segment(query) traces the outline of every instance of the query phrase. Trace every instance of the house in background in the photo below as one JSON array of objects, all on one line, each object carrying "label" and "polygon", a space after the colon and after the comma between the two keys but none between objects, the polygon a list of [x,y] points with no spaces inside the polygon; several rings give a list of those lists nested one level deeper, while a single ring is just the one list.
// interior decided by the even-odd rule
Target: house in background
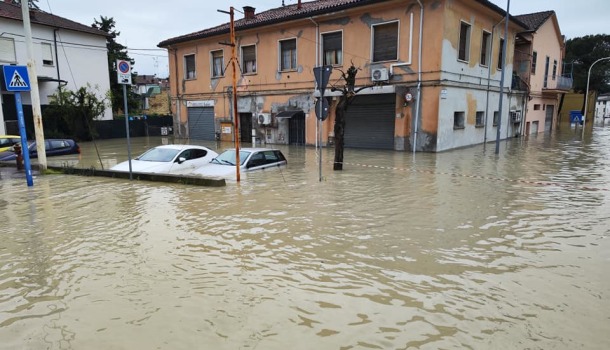
[{"label": "house in background", "polygon": [[524,118],[524,128],[521,133],[525,135],[551,131],[557,124],[558,109],[561,95],[566,93],[572,88],[573,82],[571,75],[564,72],[563,60],[565,52],[565,39],[561,33],[557,17],[554,11],[541,12],[515,16],[529,28],[525,31],[521,32],[517,35],[515,50],[515,61],[516,73],[528,85],[528,100],[526,112]]},{"label": "house in background", "polygon": [[169,91],[169,79],[164,77],[164,79],[156,77],[156,75],[137,75],[132,86],[133,91],[141,97],[141,103],[143,114],[165,114],[169,113],[169,105],[164,102],[164,96],[156,97],[159,95],[166,95]]},{"label": "house in background", "polygon": [[606,93],[604,94],[600,94],[597,98],[595,106],[595,112],[594,117],[597,118],[610,118],[610,93]]},{"label": "house in background", "polygon": [[[509,118],[509,112],[521,110],[525,104],[524,94],[512,90],[514,37],[528,28],[511,16],[508,35],[498,26],[507,15],[501,8],[486,0],[432,0],[410,1],[388,0],[319,0],[288,5],[257,13],[253,7],[244,7],[244,17],[235,21],[238,65],[237,111],[240,127],[239,134],[242,141],[249,142],[254,131],[265,143],[316,145],[318,126],[314,107],[318,96],[312,68],[324,65],[332,66],[331,84],[343,84],[340,71],[346,71],[352,63],[360,69],[356,78],[356,90],[363,86],[346,113],[345,147],[436,152],[493,141],[499,126],[501,139],[514,136],[522,126]],[[232,73],[225,70],[231,60],[231,48],[220,42],[230,42],[229,23],[162,41],[157,46],[168,49],[170,68],[170,89],[178,136],[210,140],[220,131],[222,140],[233,140]],[[322,145],[332,142],[335,113],[339,94],[329,87],[324,91],[329,103],[329,117],[321,125]],[[504,39],[508,44],[505,66],[501,59]],[[501,112],[499,106],[501,93],[504,104]],[[506,79],[501,90],[502,73]]]},{"label": "house in background", "polygon": [[[74,91],[88,85],[96,92],[100,100],[105,99],[110,87],[106,41],[107,33],[73,21],[32,8],[30,14],[33,42],[33,52],[36,66],[41,105],[44,119],[44,105],[49,104],[50,96],[54,95],[60,87]],[[0,1],[0,65],[26,65],[28,61],[22,17],[21,6]],[[9,133],[18,133],[15,101],[12,93],[2,92],[1,98],[2,106],[0,110],[0,134]],[[30,93],[22,93],[24,113],[27,119],[32,116]],[[109,106],[99,119],[112,119],[112,112]]]}]

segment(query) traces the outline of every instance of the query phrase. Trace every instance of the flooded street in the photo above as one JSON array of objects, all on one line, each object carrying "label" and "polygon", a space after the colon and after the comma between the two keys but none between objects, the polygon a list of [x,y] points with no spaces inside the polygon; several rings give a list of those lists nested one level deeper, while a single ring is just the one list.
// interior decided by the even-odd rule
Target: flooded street
[{"label": "flooded street", "polygon": [[[0,349],[512,349],[610,349],[610,126],[596,126],[582,143],[579,131],[567,130],[551,135],[503,142],[499,156],[494,155],[494,144],[436,154],[346,149],[344,172],[332,172],[332,149],[323,150],[323,182],[318,181],[318,156],[314,148],[280,146],[289,161],[285,169],[246,174],[240,183],[228,182],[226,187],[211,188],[95,177],[52,175],[34,178],[34,187],[28,189],[23,178],[0,178]],[[99,157],[106,168],[126,159],[125,139],[97,141]],[[83,143],[83,155],[48,158],[49,163],[100,168],[94,143]],[[169,139],[132,139],[133,155]]]}]

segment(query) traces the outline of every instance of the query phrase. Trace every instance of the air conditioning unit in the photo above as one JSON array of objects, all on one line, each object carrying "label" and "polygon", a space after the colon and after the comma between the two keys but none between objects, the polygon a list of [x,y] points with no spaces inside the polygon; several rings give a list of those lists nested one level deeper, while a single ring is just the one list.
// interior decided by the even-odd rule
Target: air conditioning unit
[{"label": "air conditioning unit", "polygon": [[371,80],[375,82],[382,81],[387,81],[389,80],[389,76],[388,69],[386,68],[373,68],[371,71]]},{"label": "air conditioning unit", "polygon": [[267,113],[260,113],[258,116],[258,123],[261,125],[270,125],[271,123],[271,114]]},{"label": "air conditioning unit", "polygon": [[511,119],[513,123],[517,123],[521,122],[521,111],[511,111],[510,113]]}]

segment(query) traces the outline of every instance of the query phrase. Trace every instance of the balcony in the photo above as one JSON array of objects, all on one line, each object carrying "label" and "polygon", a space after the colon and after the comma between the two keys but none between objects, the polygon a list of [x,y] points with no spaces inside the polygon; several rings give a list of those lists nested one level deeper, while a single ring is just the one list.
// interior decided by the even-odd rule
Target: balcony
[{"label": "balcony", "polygon": [[573,78],[570,76],[557,76],[553,80],[552,76],[548,76],[543,87],[543,91],[569,91],[573,86]]}]

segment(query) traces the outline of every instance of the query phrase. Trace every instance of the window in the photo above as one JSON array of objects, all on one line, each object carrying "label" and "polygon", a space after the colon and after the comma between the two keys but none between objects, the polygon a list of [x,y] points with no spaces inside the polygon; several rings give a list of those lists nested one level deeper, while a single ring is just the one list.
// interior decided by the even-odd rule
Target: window
[{"label": "window", "polygon": [[458,59],[464,61],[468,61],[469,59],[470,43],[470,39],[471,27],[468,23],[460,22],[460,33],[459,40]]},{"label": "window", "polygon": [[541,105],[539,104],[534,104],[534,110],[539,110],[541,109]]},{"label": "window", "polygon": [[533,74],[537,73],[536,72],[537,57],[537,53],[535,50],[532,55],[532,59],[531,72]]},{"label": "window", "polygon": [[486,66],[490,65],[489,64],[489,53],[491,38],[491,34],[488,32],[483,31],[482,36],[481,49],[480,64]]},{"label": "window", "polygon": [[52,48],[51,44],[47,43],[41,43],[42,55],[42,59],[43,65],[52,66],[54,65],[54,61],[53,57]]},{"label": "window", "polygon": [[463,129],[465,126],[465,112],[454,112],[454,129]]},{"label": "window", "polygon": [[294,70],[297,68],[296,43],[296,39],[290,39],[286,40],[280,41],[280,71]]},{"label": "window", "polygon": [[185,73],[185,77],[187,80],[196,78],[195,58],[195,54],[190,54],[192,55],[185,55],[184,57]]},{"label": "window", "polygon": [[494,111],[493,120],[493,126],[497,126],[499,121],[499,113],[498,111]]},{"label": "window", "polygon": [[499,52],[498,58],[497,69],[501,70],[503,67],[503,61],[502,63],[503,58],[504,44],[504,39],[501,38],[500,41],[499,45],[499,49],[498,54]]},{"label": "window", "polygon": [[223,53],[222,49],[217,51],[212,51],[211,53],[212,67],[212,77],[220,77],[224,75],[224,64]]},{"label": "window", "polygon": [[545,66],[544,82],[543,87],[546,88],[547,88],[548,84],[549,66],[550,64],[550,58],[547,56],[546,55]]},{"label": "window", "polygon": [[557,67],[558,63],[557,60],[554,60],[553,63],[552,80],[556,80],[557,71]]},{"label": "window", "polygon": [[6,38],[0,37],[0,61],[5,62],[11,63],[15,63],[16,62],[16,58],[15,47],[14,39],[10,38]]},{"label": "window", "polygon": [[242,47],[242,62],[243,66],[242,68],[243,74],[249,74],[256,73],[256,45],[251,45]]},{"label": "window", "polygon": [[342,32],[335,32],[333,33],[322,34],[323,61],[324,65],[342,65]]},{"label": "window", "polygon": [[373,62],[396,60],[398,59],[398,22],[393,22],[389,23],[376,25],[372,26],[373,34]]},{"label": "window", "polygon": [[484,126],[484,112],[482,111],[477,111],[476,114],[475,125],[476,127],[480,127]]}]

